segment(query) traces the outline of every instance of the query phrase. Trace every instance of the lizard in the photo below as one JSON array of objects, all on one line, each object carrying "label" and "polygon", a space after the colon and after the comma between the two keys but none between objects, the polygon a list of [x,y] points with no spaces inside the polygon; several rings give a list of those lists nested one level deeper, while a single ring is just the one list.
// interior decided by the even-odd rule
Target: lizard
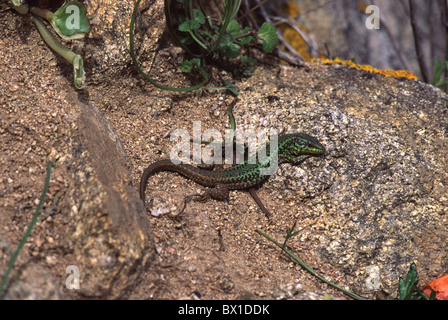
[{"label": "lizard", "polygon": [[272,151],[269,143],[265,148],[266,156],[261,162],[256,155],[246,160],[243,163],[234,165],[225,169],[212,171],[186,164],[174,164],[170,159],[160,160],[153,163],[145,169],[141,177],[139,190],[141,199],[145,204],[145,193],[147,182],[150,176],[162,171],[168,171],[177,173],[199,184],[208,187],[212,187],[201,194],[194,194],[185,198],[183,212],[186,203],[195,197],[198,197],[197,201],[204,201],[210,198],[218,200],[227,200],[229,195],[229,190],[248,189],[258,186],[268,179],[269,175],[262,174],[261,169],[267,168],[273,164],[290,163],[296,165],[301,163],[308,158],[314,156],[320,156],[324,154],[325,150],[324,146],[315,138],[305,133],[294,133],[283,135],[278,137],[278,142]]}]

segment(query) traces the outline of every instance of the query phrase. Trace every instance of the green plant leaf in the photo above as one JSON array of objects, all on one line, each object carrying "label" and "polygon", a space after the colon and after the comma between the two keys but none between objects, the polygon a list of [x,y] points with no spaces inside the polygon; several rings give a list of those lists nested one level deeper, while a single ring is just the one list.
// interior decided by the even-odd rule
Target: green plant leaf
[{"label": "green plant leaf", "polygon": [[203,33],[203,34],[208,37],[212,39],[216,39],[217,37],[217,35],[216,34],[212,34],[205,30],[201,32]]},{"label": "green plant leaf", "polygon": [[188,73],[192,71],[193,67],[193,63],[189,60],[186,60],[182,62],[180,68],[182,72]]},{"label": "green plant leaf", "polygon": [[62,6],[53,14],[49,20],[54,29],[62,38],[67,40],[74,39],[79,39],[84,37],[90,30],[90,25],[88,20],[86,16],[86,10],[84,6],[80,3],[76,1],[69,1]]},{"label": "green plant leaf", "polygon": [[417,269],[415,263],[412,263],[404,281],[402,277],[399,278],[399,284],[400,300],[417,300],[421,298],[418,294],[418,290],[416,286],[416,282],[417,283],[419,278],[418,275]]},{"label": "green plant leaf", "polygon": [[191,45],[194,41],[194,39],[189,35],[183,37],[181,36],[179,36],[179,41],[183,44],[187,46]]},{"label": "green plant leaf", "polygon": [[23,14],[24,14],[28,13],[29,9],[29,7],[28,3],[25,3],[25,0],[11,0],[12,5],[13,3],[13,7],[18,13]]},{"label": "green plant leaf", "polygon": [[277,45],[278,43],[278,38],[276,33],[276,29],[268,22],[264,22],[262,26],[258,32],[258,36],[263,42],[263,51],[266,53],[271,53]]},{"label": "green plant leaf", "polygon": [[251,76],[255,65],[257,61],[254,59],[250,57],[243,55],[241,56],[240,57],[240,62],[241,62],[238,66],[238,67],[233,70],[233,73],[236,78],[246,77]]},{"label": "green plant leaf", "polygon": [[178,30],[184,32],[190,32],[196,30],[200,28],[200,24],[197,21],[193,20],[187,20],[185,21],[179,25]]},{"label": "green plant leaf", "polygon": [[83,86],[84,88],[85,80],[85,74],[83,66],[83,60],[81,56],[77,54],[73,62],[74,80],[75,87],[80,90]]},{"label": "green plant leaf", "polygon": [[244,37],[240,39],[240,41],[243,46],[246,46],[253,42],[256,39],[252,36],[246,36],[248,37]]},{"label": "green plant leaf", "polygon": [[231,92],[234,96],[238,96],[239,92],[238,91],[232,83],[226,80],[224,80],[224,81],[226,85],[226,89]]},{"label": "green plant leaf", "polygon": [[193,9],[193,19],[189,19],[183,20],[186,18],[182,19],[179,20],[181,20],[181,24],[179,25],[178,30],[184,32],[191,32],[196,30],[200,28],[203,23],[205,22],[205,18],[203,14],[200,10],[196,9]]},{"label": "green plant leaf", "polygon": [[448,85],[448,79],[444,79],[446,80],[441,81],[436,84],[437,86],[438,87],[442,89],[443,88]]},{"label": "green plant leaf", "polygon": [[433,81],[432,84],[434,85],[439,81],[441,76],[443,72],[443,69],[441,67],[441,63],[439,59],[437,58],[435,62],[434,75]]},{"label": "green plant leaf", "polygon": [[241,34],[245,34],[250,32],[250,27],[246,26],[241,32]]},{"label": "green plant leaf", "polygon": [[198,71],[201,73],[202,77],[208,77],[207,73],[201,64],[201,60],[198,58],[192,58],[192,59],[184,61],[181,65],[180,67],[182,72],[189,73],[194,71]]},{"label": "green plant leaf", "polygon": [[42,193],[39,202],[33,215],[31,221],[26,230],[23,236],[16,249],[12,254],[9,261],[8,266],[5,272],[2,280],[0,284],[0,299],[4,298],[4,294],[10,274],[19,255],[23,247],[27,241],[38,220],[41,210],[47,196],[48,191],[49,187],[52,168],[55,162],[55,159],[47,164],[46,172],[46,176]]},{"label": "green plant leaf", "polygon": [[240,30],[240,29],[239,25],[237,21],[233,19],[229,23],[226,30],[227,32],[228,33],[234,37],[235,37],[239,34]]},{"label": "green plant leaf", "polygon": [[220,46],[220,50],[223,55],[228,58],[235,58],[239,55],[241,47],[230,34],[225,34],[222,39],[219,46]]},{"label": "green plant leaf", "polygon": [[194,59],[183,61],[180,67],[182,72],[188,73],[192,71],[195,67],[200,68],[201,64],[200,59],[198,58],[192,58]]},{"label": "green plant leaf", "polygon": [[193,19],[199,23],[201,25],[205,23],[205,17],[203,13],[199,10],[197,9],[193,9]]},{"label": "green plant leaf", "polygon": [[11,0],[11,3],[15,6],[19,6],[24,4],[25,2],[25,0]]}]

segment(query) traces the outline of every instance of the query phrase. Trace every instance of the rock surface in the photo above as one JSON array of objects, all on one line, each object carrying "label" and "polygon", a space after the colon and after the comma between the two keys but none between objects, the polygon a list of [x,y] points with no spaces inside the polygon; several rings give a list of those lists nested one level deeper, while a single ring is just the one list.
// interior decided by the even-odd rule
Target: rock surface
[{"label": "rock surface", "polygon": [[[248,193],[233,191],[228,204],[220,202],[190,203],[180,220],[172,220],[168,214],[142,216],[143,206],[138,199],[137,187],[142,170],[153,161],[168,156],[175,143],[168,140],[169,129],[181,128],[192,132],[192,121],[201,121],[203,131],[211,128],[223,131],[228,126],[227,107],[234,99],[223,92],[173,94],[154,89],[130,68],[129,56],[112,71],[106,71],[83,90],[74,92],[70,69],[50,52],[24,17],[6,11],[0,20],[0,47],[6,62],[0,66],[1,171],[0,176],[0,271],[5,270],[9,259],[8,249],[15,248],[28,224],[43,186],[46,162],[58,156],[44,210],[49,216],[37,225],[16,264],[7,298],[114,298],[118,297],[171,299],[188,298],[221,299],[303,299],[330,295],[335,298],[345,298],[292,263],[254,231],[259,228],[281,242],[294,221],[304,230],[288,242],[289,248],[320,274],[338,284],[370,299],[380,292],[391,298],[397,297],[398,277],[405,275],[411,262],[416,262],[422,285],[446,273],[448,168],[447,157],[447,95],[419,81],[399,80],[344,67],[310,64],[309,69],[258,67],[252,77],[237,82],[223,71],[218,75],[232,81],[241,92],[234,109],[238,129],[277,128],[280,132],[304,131],[317,137],[328,149],[325,157],[308,160],[299,167],[284,165],[257,192],[272,214],[272,220],[266,219]],[[176,212],[184,196],[205,189],[168,172],[150,178],[147,194],[161,212]],[[159,79],[179,87],[187,85],[175,66],[168,63],[155,65],[161,70]],[[66,266],[77,265],[81,271],[80,291],[66,290]],[[168,47],[158,53],[162,60],[176,63],[181,57],[175,49]],[[95,66],[94,59],[85,58],[86,67]],[[47,286],[35,287],[43,278],[48,279]],[[153,255],[153,242],[158,255]]]},{"label": "rock surface", "polygon": [[[130,18],[134,9],[135,1],[118,1],[102,0],[98,1],[86,0],[84,4],[89,15],[95,13],[97,17],[91,25],[91,30],[84,41],[78,44],[85,60],[88,61],[88,68],[86,68],[87,78],[87,83],[98,84],[109,82],[116,77],[132,70],[129,53],[129,30]],[[163,5],[164,1],[158,0],[142,0],[140,4],[140,10],[136,19],[135,26],[135,35],[136,41],[144,44],[140,47],[136,47],[137,52],[144,59],[148,61],[153,60],[157,47],[157,43],[161,38],[165,27]]]},{"label": "rock surface", "polygon": [[[322,52],[327,52],[333,57],[337,57],[341,59],[353,59],[360,64],[367,64],[379,69],[407,69],[421,77],[420,70],[415,49],[414,38],[409,16],[409,1],[395,1],[379,0],[367,2],[352,0],[329,1],[325,0],[302,0],[297,2],[302,12],[297,20],[304,25],[309,33],[317,43]],[[421,36],[419,40],[424,51],[423,55],[428,67],[428,73],[429,79],[433,79],[433,68],[436,58],[443,60],[446,48],[436,44],[445,43],[446,35],[441,7],[444,6],[440,3],[429,3],[421,1],[413,1],[417,15],[416,20]],[[378,29],[370,29],[366,27],[366,20],[372,15],[364,13],[366,5],[374,5],[378,6],[381,22]],[[396,47],[400,51],[402,58],[397,54]]]},{"label": "rock surface", "polygon": [[143,272],[154,257],[148,222],[145,216],[143,204],[132,186],[131,177],[127,164],[127,160],[118,137],[108,122],[97,108],[78,102],[77,98],[71,102],[79,108],[79,116],[70,135],[69,154],[64,164],[68,167],[74,182],[67,195],[69,204],[72,229],[68,232],[69,247],[73,249],[80,271],[82,285],[78,293],[86,296],[109,297],[122,297],[126,289],[135,284],[136,279]]},{"label": "rock surface", "polygon": [[365,290],[366,269],[370,266],[376,266],[381,270],[378,286],[389,293],[396,288],[397,278],[404,272],[411,262],[415,262],[429,274],[442,274],[447,267],[447,252],[443,244],[448,239],[447,224],[448,203],[447,146],[448,111],[446,105],[446,97],[438,90],[426,84],[381,77],[344,68],[331,68],[316,74],[311,84],[302,82],[296,73],[286,69],[277,83],[274,77],[254,88],[243,89],[240,98],[245,108],[237,108],[236,118],[241,120],[243,127],[249,126],[295,130],[307,130],[317,137],[328,148],[324,163],[305,164],[305,171],[290,168],[282,170],[266,187],[270,192],[270,196],[299,204],[306,201],[307,212],[293,210],[301,220],[304,215],[315,222],[301,234],[301,239],[312,244],[319,257],[331,265],[348,273],[357,275],[358,292]]}]

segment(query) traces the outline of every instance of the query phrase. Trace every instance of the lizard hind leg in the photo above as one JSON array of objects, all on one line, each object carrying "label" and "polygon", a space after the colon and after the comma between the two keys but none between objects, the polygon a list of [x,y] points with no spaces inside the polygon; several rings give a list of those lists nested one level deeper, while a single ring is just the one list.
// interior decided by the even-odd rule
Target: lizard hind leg
[{"label": "lizard hind leg", "polygon": [[186,204],[192,200],[199,202],[204,202],[208,200],[209,199],[213,199],[217,200],[224,201],[229,199],[229,190],[224,186],[219,184],[212,188],[208,189],[204,192],[199,194],[200,193],[193,194],[188,196],[184,198],[184,204],[181,210],[178,215],[180,215],[185,210]]}]

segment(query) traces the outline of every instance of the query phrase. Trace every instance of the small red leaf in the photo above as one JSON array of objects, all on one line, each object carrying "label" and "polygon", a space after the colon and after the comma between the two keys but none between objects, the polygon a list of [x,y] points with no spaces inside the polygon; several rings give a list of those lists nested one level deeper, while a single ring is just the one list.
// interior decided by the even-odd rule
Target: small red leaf
[{"label": "small red leaf", "polygon": [[448,300],[448,275],[446,275],[433,281],[428,284],[424,287],[422,291],[429,297],[433,289],[436,293],[436,299],[439,300]]}]

